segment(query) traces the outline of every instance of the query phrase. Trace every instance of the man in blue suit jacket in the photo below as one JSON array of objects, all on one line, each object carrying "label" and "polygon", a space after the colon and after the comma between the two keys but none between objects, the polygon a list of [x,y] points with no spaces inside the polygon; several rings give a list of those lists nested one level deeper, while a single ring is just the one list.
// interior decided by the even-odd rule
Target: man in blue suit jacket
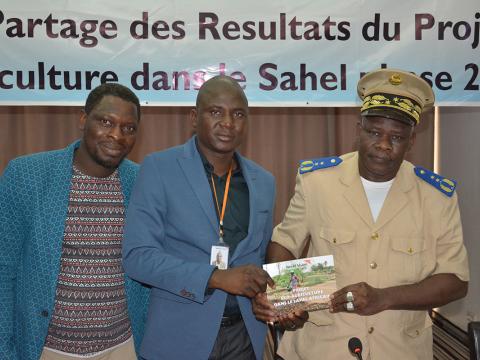
[{"label": "man in blue suit jacket", "polygon": [[[261,266],[264,261],[266,248],[271,236],[275,186],[273,176],[258,165],[235,152],[245,135],[248,116],[248,103],[243,91],[236,81],[226,76],[218,76],[207,81],[199,91],[196,108],[192,110],[191,117],[196,135],[183,145],[150,155],[145,159],[136,182],[127,216],[123,254],[125,271],[133,278],[152,286],[148,318],[140,355],[147,360],[218,359],[262,359],[267,326],[254,318],[251,308],[251,298],[274,283]],[[219,244],[219,236],[229,245],[228,269],[222,270],[210,264],[218,252],[213,246]]]},{"label": "man in blue suit jacket", "polygon": [[[88,350],[92,343],[102,354],[102,359],[136,359],[131,336],[138,346],[142,340],[149,290],[137,282],[125,277],[121,268],[120,244],[124,210],[129,201],[130,191],[138,171],[138,165],[124,158],[131,150],[135,141],[140,112],[138,98],[127,88],[118,84],[103,84],[91,92],[80,120],[83,138],[64,149],[24,156],[11,161],[0,180],[0,360],[35,360],[58,356],[76,359],[87,352],[90,360],[98,358]],[[78,206],[72,204],[72,194],[91,199],[98,204],[112,193],[107,189],[101,193],[86,189],[73,189],[74,179],[88,186],[106,179],[121,186],[121,192],[115,191],[117,202],[115,211],[107,217],[90,217],[88,210],[73,216],[71,210]],[[96,269],[106,269],[102,264],[108,264],[110,275],[115,277],[115,284],[105,290],[105,277],[96,282],[93,275],[78,275],[68,272],[64,262],[79,258],[81,263],[95,263],[96,258],[102,263]],[[100,252],[105,250],[103,258],[98,252],[91,256],[102,242],[94,239],[85,227],[80,230],[81,220],[114,222],[111,227],[116,231],[101,230],[96,234],[111,241]],[[87,332],[90,336],[84,349],[79,353],[80,346],[66,352],[62,345],[77,337],[76,346],[82,343],[78,334]],[[73,295],[67,297],[67,305],[79,306],[75,314],[66,314],[60,303],[65,304],[65,294],[88,294],[92,301]],[[120,327],[119,317],[124,325],[116,341],[96,334]],[[98,324],[93,315],[115,310],[122,310],[113,317],[100,318],[106,323]],[[72,280],[78,287],[68,288],[64,279],[69,278],[87,278],[84,284]],[[86,325],[84,329],[79,329],[79,323],[96,324],[100,327]],[[78,231],[68,230],[68,218]],[[77,236],[78,241],[70,242],[66,235]],[[90,312],[82,312],[81,307],[90,306]],[[108,289],[115,289],[114,302]],[[58,328],[59,323],[66,323],[66,328]],[[87,199],[84,206],[94,205]],[[100,292],[94,291],[93,286],[99,286]],[[122,358],[115,354],[122,350]]]}]

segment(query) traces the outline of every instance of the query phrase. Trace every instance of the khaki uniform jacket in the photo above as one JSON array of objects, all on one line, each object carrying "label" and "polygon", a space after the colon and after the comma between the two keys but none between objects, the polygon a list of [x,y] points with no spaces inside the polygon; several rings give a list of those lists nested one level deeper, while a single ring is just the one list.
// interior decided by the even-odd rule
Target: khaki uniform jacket
[{"label": "khaki uniform jacket", "polygon": [[[453,273],[466,282],[469,278],[467,256],[463,241],[461,223],[456,194],[449,198],[432,186],[416,176],[411,162],[403,162],[388,194],[376,222],[373,220],[358,170],[358,152],[342,155],[343,162],[338,166],[297,175],[296,191],[282,222],[275,228],[272,239],[299,257],[310,235],[311,241],[307,256],[334,255],[338,288],[364,281],[374,287],[381,288],[416,283],[434,274]],[[370,316],[345,313],[332,314],[327,311],[311,312],[309,320],[302,329],[292,332],[286,332],[280,344],[279,354],[287,360],[312,359],[342,360],[351,358],[347,345],[350,337],[357,336],[363,343],[363,358],[374,360],[397,359],[433,359],[431,321],[426,311],[389,310]]]}]

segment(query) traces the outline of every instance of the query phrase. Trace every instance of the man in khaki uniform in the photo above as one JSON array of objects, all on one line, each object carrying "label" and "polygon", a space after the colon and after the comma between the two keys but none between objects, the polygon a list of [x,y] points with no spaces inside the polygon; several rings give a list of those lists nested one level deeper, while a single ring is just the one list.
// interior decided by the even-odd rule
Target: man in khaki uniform
[{"label": "man in khaki uniform", "polygon": [[308,256],[334,254],[338,289],[331,298],[329,311],[293,314],[285,318],[278,318],[263,294],[256,297],[253,307],[257,318],[264,321],[276,321],[287,330],[280,344],[279,353],[285,360],[306,359],[351,359],[347,345],[350,337],[358,337],[363,344],[363,358],[374,360],[397,359],[433,359],[431,322],[427,310],[466,296],[469,275],[466,252],[463,243],[461,223],[454,182],[403,160],[415,139],[415,125],[419,122],[422,109],[433,105],[434,95],[432,89],[425,81],[413,74],[401,71],[383,69],[368,74],[358,83],[358,92],[363,101],[361,119],[357,125],[358,151],[338,157],[308,160],[302,163],[297,177],[296,190],[283,221],[274,231],[267,255],[268,262],[284,261],[299,257],[310,235],[311,239]]}]

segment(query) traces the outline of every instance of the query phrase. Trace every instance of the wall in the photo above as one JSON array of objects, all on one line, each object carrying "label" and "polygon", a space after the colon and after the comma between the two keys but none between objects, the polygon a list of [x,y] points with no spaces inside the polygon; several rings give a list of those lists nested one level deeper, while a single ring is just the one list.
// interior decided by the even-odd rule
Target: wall
[{"label": "wall", "polygon": [[440,309],[441,314],[445,316],[451,321],[465,330],[469,321],[475,320],[480,321],[480,223],[479,219],[480,205],[480,108],[468,107],[440,108],[440,116],[439,129],[440,133],[439,144],[439,173],[444,176],[452,178],[458,181],[458,194],[463,226],[465,244],[469,255],[471,279],[469,285],[469,292],[466,298],[448,305]]},{"label": "wall", "polygon": [[[277,182],[277,194],[274,220],[275,224],[281,221],[294,190],[296,172],[300,160],[325,156],[336,155],[352,151],[355,147],[355,125],[359,118],[359,108],[251,108],[249,119],[248,134],[240,150],[246,156],[257,162],[275,175]],[[81,111],[81,107],[58,106],[0,106],[0,175],[8,161],[20,155],[41,151],[62,148],[81,135],[78,129],[78,121]],[[189,117],[190,107],[143,107],[139,132],[136,145],[129,156],[133,161],[141,162],[146,154],[181,144],[192,135],[192,131]],[[430,168],[433,161],[433,113],[428,113],[418,130],[417,142],[408,157],[413,163]]]}]

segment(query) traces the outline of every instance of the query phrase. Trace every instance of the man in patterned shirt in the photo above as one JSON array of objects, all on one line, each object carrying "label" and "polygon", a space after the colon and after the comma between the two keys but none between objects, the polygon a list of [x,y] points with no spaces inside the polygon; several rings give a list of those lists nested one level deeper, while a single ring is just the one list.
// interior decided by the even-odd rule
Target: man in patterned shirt
[{"label": "man in patterned shirt", "polygon": [[137,172],[137,165],[125,158],[134,146],[140,118],[140,102],[131,90],[119,84],[102,84],[89,94],[79,123],[83,138],[64,149],[21,157],[10,162],[0,181],[0,305],[0,358],[33,360],[101,359],[130,360],[136,359],[135,345],[139,345],[142,339],[148,290],[125,276],[121,261],[121,248],[125,210]]}]

